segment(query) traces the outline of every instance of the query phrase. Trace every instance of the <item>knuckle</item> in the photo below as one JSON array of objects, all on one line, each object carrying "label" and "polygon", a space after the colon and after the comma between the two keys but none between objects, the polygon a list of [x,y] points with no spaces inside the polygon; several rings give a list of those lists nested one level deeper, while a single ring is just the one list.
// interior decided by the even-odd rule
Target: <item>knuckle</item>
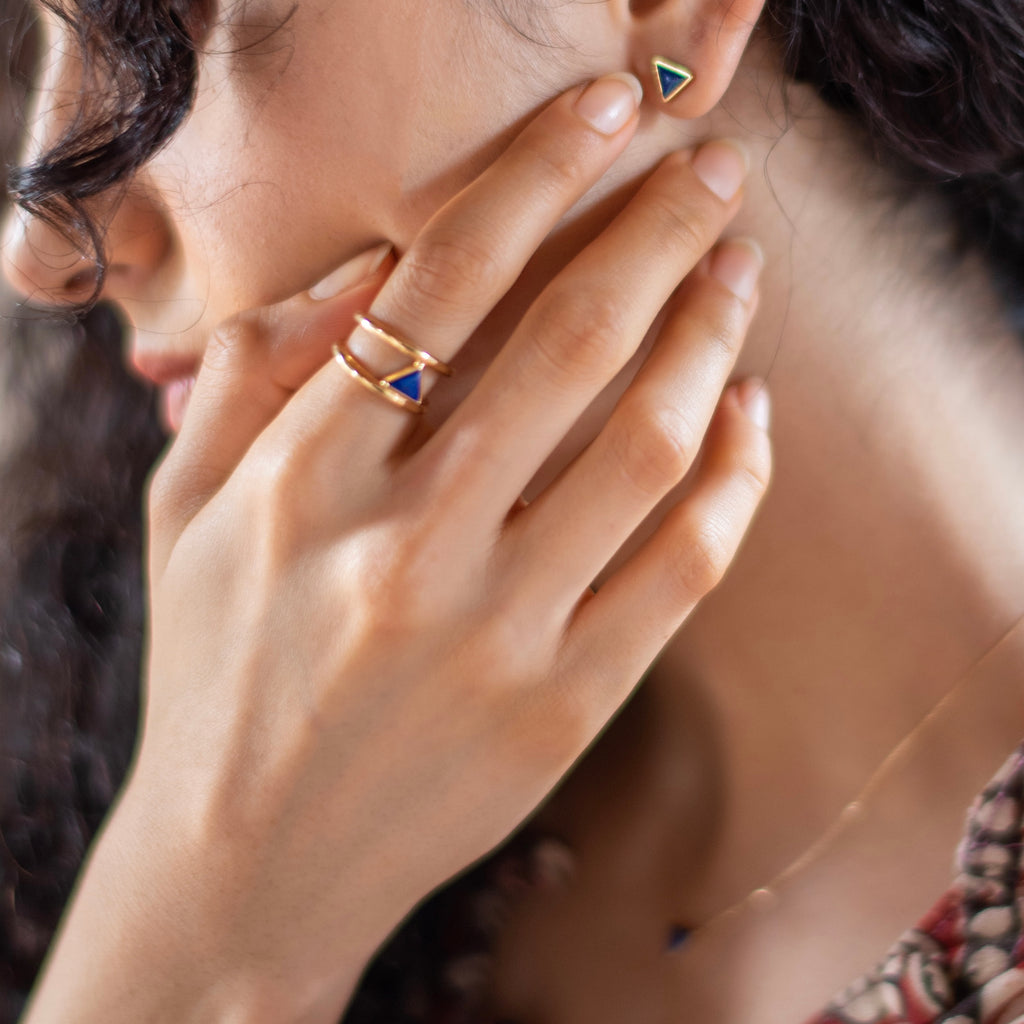
[{"label": "knuckle", "polygon": [[283,508],[294,502],[303,478],[302,467],[297,453],[278,446],[265,446],[259,453],[259,457],[251,459],[252,483],[255,487],[259,505],[273,509]]},{"label": "knuckle", "polygon": [[626,413],[619,428],[613,431],[610,441],[611,455],[622,476],[645,498],[658,498],[685,475],[691,464],[699,444],[697,432],[681,410],[646,406]]},{"label": "knuckle", "polygon": [[549,191],[555,194],[574,194],[579,191],[585,175],[586,164],[577,146],[566,145],[563,135],[556,138],[546,135],[539,138],[531,137],[523,140],[524,151],[529,167],[523,169],[524,176],[535,182],[542,191]]},{"label": "knuckle", "polygon": [[732,558],[732,550],[720,526],[709,518],[698,522],[689,521],[684,529],[677,533],[675,545],[668,562],[674,585],[684,602],[698,601],[717,586],[724,576]]},{"label": "knuckle", "polygon": [[423,505],[439,516],[451,516],[452,496],[469,493],[478,485],[480,467],[492,463],[494,458],[494,437],[485,424],[473,421],[460,424],[460,429],[452,434],[445,445],[440,445],[429,452],[421,451],[416,471],[411,477],[414,487],[408,492],[411,499],[417,496]]},{"label": "knuckle", "polygon": [[626,329],[622,312],[611,297],[564,289],[548,297],[539,311],[534,340],[536,352],[558,380],[578,380],[582,383],[597,383],[618,370]]},{"label": "knuckle", "polygon": [[445,612],[446,602],[437,585],[439,579],[444,580],[443,567],[437,564],[437,555],[423,527],[409,517],[378,525],[372,536],[362,535],[359,555],[348,555],[344,573],[354,579],[353,586],[364,606],[372,611],[370,618],[373,632],[387,635],[400,644],[410,636],[429,632],[431,623]]},{"label": "knuckle", "polygon": [[770,447],[765,436],[757,435],[746,447],[737,469],[741,481],[758,501],[764,495],[770,484],[772,472],[772,460]]},{"label": "knuckle", "polygon": [[742,326],[744,312],[740,300],[724,287],[720,286],[723,294],[715,297],[712,307],[707,313],[699,317],[696,324],[702,344],[707,353],[706,360],[710,366],[732,367],[739,355],[743,342]]},{"label": "knuckle", "polygon": [[217,480],[215,469],[196,459],[188,460],[187,465],[181,465],[185,460],[172,451],[149,477],[145,496],[148,522],[153,533],[158,536],[169,530],[176,533],[199,511],[205,500],[204,496],[214,490]]},{"label": "knuckle", "polygon": [[228,370],[238,361],[240,356],[246,356],[253,349],[256,331],[252,318],[240,315],[217,325],[211,333],[203,358],[204,365],[217,373]]},{"label": "knuckle", "polygon": [[310,520],[303,514],[305,482],[299,455],[281,448],[268,446],[251,452],[228,486],[235,490],[241,507],[253,510],[246,529],[254,560],[253,569],[271,575],[283,570],[310,542]]},{"label": "knuckle", "polygon": [[491,562],[495,582],[487,601],[479,606],[473,632],[482,635],[490,657],[499,657],[504,676],[525,682],[538,680],[547,675],[554,660],[560,628],[556,621],[559,616],[549,616],[539,611],[534,598],[523,588],[510,581],[510,568],[523,556],[510,554]]},{"label": "knuckle", "polygon": [[422,238],[406,255],[401,282],[402,290],[401,303],[408,307],[414,319],[421,316],[436,316],[439,310],[463,317],[479,307],[498,287],[501,280],[500,266],[495,252],[471,231],[464,229],[449,229],[435,228]]},{"label": "knuckle", "polygon": [[522,614],[520,609],[493,608],[477,632],[479,637],[478,658],[481,664],[497,667],[497,671],[491,673],[492,684],[497,681],[502,688],[520,688],[542,677],[544,657],[528,618]]},{"label": "knuckle", "polygon": [[676,250],[687,254],[696,259],[709,248],[715,235],[712,218],[704,203],[696,202],[683,202],[682,198],[687,193],[665,187],[653,187],[648,194],[649,215],[654,224],[652,235]]}]

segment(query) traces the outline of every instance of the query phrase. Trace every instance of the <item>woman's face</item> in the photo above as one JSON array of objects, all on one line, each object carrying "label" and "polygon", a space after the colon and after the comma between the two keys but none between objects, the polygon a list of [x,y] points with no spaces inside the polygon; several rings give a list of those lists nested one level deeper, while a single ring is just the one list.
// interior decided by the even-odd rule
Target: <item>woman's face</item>
[{"label": "woman's face", "polygon": [[[563,89],[589,76],[595,66],[613,71],[626,56],[615,52],[615,33],[593,5],[547,12],[534,42],[498,15],[505,5],[493,0],[302,0],[293,9],[289,0],[250,0],[221,11],[202,50],[197,98],[191,116],[142,171],[109,227],[106,244],[110,270],[105,295],[122,304],[135,328],[136,351],[200,358],[211,329],[234,313],[279,301],[314,284],[340,264],[380,242],[391,241],[401,253],[431,213],[489,163],[523,121]],[[6,234],[5,257],[22,291],[46,291],[67,274],[68,258],[44,258],[68,245],[40,243],[17,217]],[[32,137],[53,136],[61,86],[73,81],[74,61],[60,57],[59,30],[50,24],[51,49]]]}]

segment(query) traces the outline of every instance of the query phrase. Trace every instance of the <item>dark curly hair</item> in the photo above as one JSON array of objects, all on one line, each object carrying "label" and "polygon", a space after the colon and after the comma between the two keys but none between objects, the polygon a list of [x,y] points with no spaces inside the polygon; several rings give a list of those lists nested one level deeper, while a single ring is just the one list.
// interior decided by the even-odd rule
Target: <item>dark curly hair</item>
[{"label": "dark curly hair", "polygon": [[[6,355],[7,406],[16,395],[26,429],[17,448],[0,453],[0,790],[0,1023],[16,1019],[59,919],[82,858],[124,776],[134,746],[144,620],[141,508],[145,477],[165,439],[156,425],[152,394],[123,371],[117,317],[99,304],[78,323],[51,327],[18,318],[9,322]],[[962,249],[984,254],[1019,335],[1024,332],[1024,0],[768,0],[759,29],[776,44],[791,78],[811,84],[859,130],[878,163],[898,170],[900,179],[944,196]],[[109,82],[104,103],[88,101],[51,150],[10,175],[11,197],[102,259],[102,233],[89,217],[89,202],[123,181],[169,139],[191,106],[206,12],[191,0],[79,0],[52,7],[70,26],[88,60],[86,82]],[[347,1013],[346,1024],[459,1024],[486,1019],[487,952],[508,901],[532,881],[539,839],[526,830],[495,856],[425,903],[378,956]],[[0,0],[2,17],[11,18],[19,0]]]},{"label": "dark curly hair", "polygon": [[986,259],[1018,335],[1024,335],[1024,56],[1024,0],[767,0],[761,26],[780,48],[786,73],[815,87],[824,99],[861,127],[878,163],[893,166],[922,186],[933,184],[945,199],[959,231],[961,251],[974,246]]},{"label": "dark curly hair", "polygon": [[9,195],[28,212],[68,236],[75,245],[93,258],[92,300],[101,293],[105,271],[102,228],[90,208],[90,202],[116,200],[118,190],[172,135],[190,111],[197,80],[197,40],[202,37],[206,17],[205,0],[80,0],[68,6],[53,0],[41,0],[41,4],[65,25],[83,58],[80,102],[58,141],[31,166],[11,171],[8,182]]}]

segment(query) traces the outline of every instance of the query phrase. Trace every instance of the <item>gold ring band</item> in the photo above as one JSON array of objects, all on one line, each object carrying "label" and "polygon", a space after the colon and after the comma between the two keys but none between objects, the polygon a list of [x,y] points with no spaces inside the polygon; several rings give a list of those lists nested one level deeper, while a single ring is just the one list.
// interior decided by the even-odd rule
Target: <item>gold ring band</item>
[{"label": "gold ring band", "polygon": [[355,313],[354,318],[355,322],[365,331],[378,338],[404,354],[412,360],[445,376],[451,376],[454,372],[449,365],[391,333],[388,328],[372,316],[362,313]]},{"label": "gold ring band", "polygon": [[414,376],[422,372],[423,364],[417,363],[384,378],[376,378],[359,359],[346,349],[341,348],[337,344],[332,347],[333,359],[356,380],[374,393],[383,397],[403,410],[417,414],[421,413],[426,402],[422,399],[418,400],[396,387],[393,381],[400,381]]}]

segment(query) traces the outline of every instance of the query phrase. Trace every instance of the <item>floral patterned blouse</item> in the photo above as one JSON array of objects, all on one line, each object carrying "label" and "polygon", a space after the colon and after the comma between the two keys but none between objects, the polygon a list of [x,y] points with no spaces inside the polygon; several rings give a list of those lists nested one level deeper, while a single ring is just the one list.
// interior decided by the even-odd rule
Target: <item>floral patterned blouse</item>
[{"label": "floral patterned blouse", "polygon": [[807,1024],[1024,1024],[1024,940],[1021,917],[1024,901],[1024,747],[1022,743],[970,808],[967,831],[957,854],[958,876],[948,892],[916,927],[906,932],[873,971],[847,988]]},{"label": "floral patterned blouse", "polygon": [[[907,931],[872,971],[849,986],[805,1024],[1024,1024],[1024,745],[1023,741],[968,810],[966,831],[957,853],[957,877],[947,892],[917,926]],[[527,837],[478,870],[481,878],[465,882],[479,889],[465,900],[466,919],[448,933],[453,941],[444,986],[448,996],[444,1011],[431,1017],[432,1024],[510,1024],[490,1012],[486,995],[493,969],[493,943],[518,895],[532,886],[542,885],[567,871],[564,859],[572,855],[552,837]],[[671,950],[687,940],[686,929],[673,929],[667,948]]]}]

